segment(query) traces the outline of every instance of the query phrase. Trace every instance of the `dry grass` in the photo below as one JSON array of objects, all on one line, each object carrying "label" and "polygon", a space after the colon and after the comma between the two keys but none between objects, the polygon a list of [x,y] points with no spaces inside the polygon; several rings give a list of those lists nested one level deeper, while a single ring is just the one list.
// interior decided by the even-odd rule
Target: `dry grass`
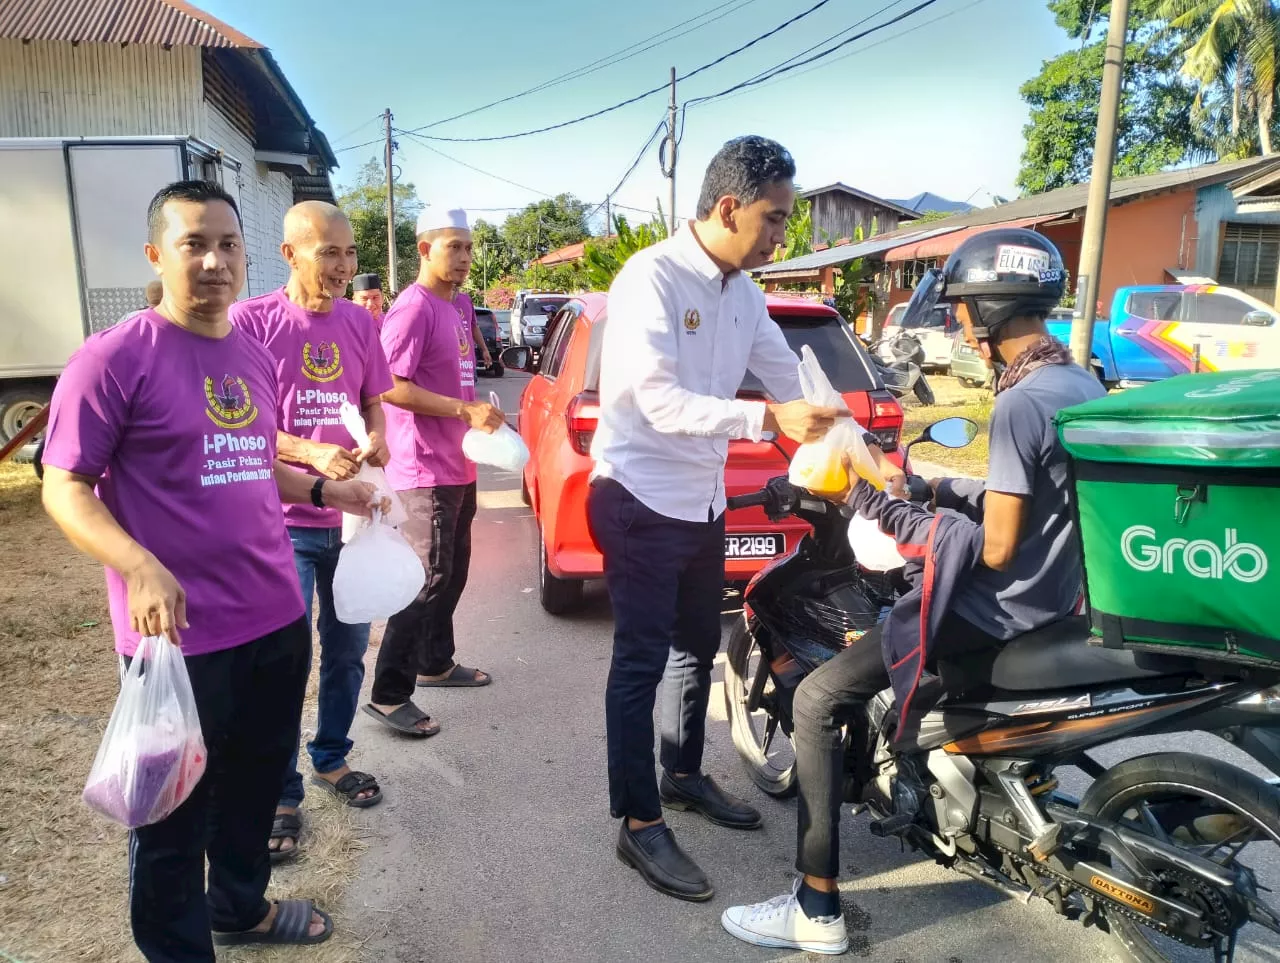
[{"label": "dry grass", "polygon": [[913,449],[913,455],[923,460],[973,475],[986,476],[988,461],[988,426],[995,397],[988,388],[975,389],[963,386],[954,378],[940,374],[929,376],[929,382],[935,393],[936,405],[921,406],[912,394],[901,400],[905,418],[903,434],[904,441],[911,441],[926,425],[950,417],[967,417],[979,425],[979,434],[969,446],[959,449],[948,449],[936,444],[922,444]]},{"label": "dry grass", "polygon": [[[29,963],[137,963],[142,959],[132,944],[128,926],[125,831],[90,811],[79,799],[83,784],[116,696],[118,675],[100,567],[71,548],[44,515],[39,503],[39,487],[29,466],[0,464],[0,691],[5,694],[0,720],[0,894],[0,959]],[[274,877],[270,896],[307,896],[327,908],[340,906],[346,882],[364,847],[347,809],[326,794],[310,793],[305,804],[303,854]],[[239,949],[219,956],[228,963],[353,963],[363,957],[360,940],[349,921],[336,917],[336,936],[320,948]],[[314,676],[303,725],[314,723]]]}]

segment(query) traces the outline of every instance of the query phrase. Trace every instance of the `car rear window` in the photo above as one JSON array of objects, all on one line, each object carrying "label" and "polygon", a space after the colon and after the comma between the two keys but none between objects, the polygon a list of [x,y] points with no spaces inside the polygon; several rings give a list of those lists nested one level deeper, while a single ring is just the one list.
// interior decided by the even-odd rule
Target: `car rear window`
[{"label": "car rear window", "polygon": [[557,312],[570,299],[566,298],[553,299],[543,298],[527,298],[523,310],[523,315],[526,320],[535,321],[539,315],[544,316],[544,322]]},{"label": "car rear window", "polygon": [[476,321],[483,334],[490,336],[497,334],[497,322],[495,317],[492,312],[476,310]]},{"label": "car rear window", "polygon": [[[800,349],[806,344],[810,346],[832,385],[841,393],[877,390],[881,385],[865,353],[842,318],[831,316],[778,315],[773,318],[780,326],[789,346],[796,353],[798,364]],[[739,389],[744,392],[765,394],[764,385],[749,370]]]}]

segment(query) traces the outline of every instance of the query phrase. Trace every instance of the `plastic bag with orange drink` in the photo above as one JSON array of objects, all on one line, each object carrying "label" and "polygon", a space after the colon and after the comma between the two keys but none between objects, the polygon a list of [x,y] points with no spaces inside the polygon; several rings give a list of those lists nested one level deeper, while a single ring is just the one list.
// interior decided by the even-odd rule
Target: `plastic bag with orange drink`
[{"label": "plastic bag with orange drink", "polygon": [[[838,495],[850,487],[850,478],[842,463],[842,456],[847,453],[854,472],[879,490],[884,489],[885,483],[863,438],[863,431],[851,417],[841,418],[822,440],[801,445],[792,458],[788,478],[792,484],[821,496]],[[830,383],[809,344],[801,347],[801,360],[798,367],[799,380],[806,402],[816,406],[846,408],[846,403]]]}]

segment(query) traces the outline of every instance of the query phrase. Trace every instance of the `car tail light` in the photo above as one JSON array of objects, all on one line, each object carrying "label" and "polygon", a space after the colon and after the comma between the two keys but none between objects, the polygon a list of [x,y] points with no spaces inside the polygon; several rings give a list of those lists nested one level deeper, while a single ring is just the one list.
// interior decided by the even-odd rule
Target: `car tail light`
[{"label": "car tail light", "polygon": [[568,436],[572,447],[577,454],[588,455],[598,423],[599,415],[599,404],[597,392],[583,392],[575,397],[569,404],[566,413]]},{"label": "car tail light", "polygon": [[869,395],[871,417],[868,430],[877,437],[881,450],[887,453],[895,451],[898,446],[904,419],[902,408],[896,398],[886,391],[873,391]]}]

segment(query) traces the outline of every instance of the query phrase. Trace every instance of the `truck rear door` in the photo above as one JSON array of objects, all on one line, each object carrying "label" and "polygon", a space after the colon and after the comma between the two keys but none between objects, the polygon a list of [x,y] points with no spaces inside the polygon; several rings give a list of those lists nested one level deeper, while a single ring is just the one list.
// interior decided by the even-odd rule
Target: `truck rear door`
[{"label": "truck rear door", "polygon": [[75,144],[67,147],[87,321],[91,333],[112,326],[124,316],[146,306],[145,287],[155,276],[142,251],[147,239],[145,211],[150,200],[162,186],[183,178],[181,147],[177,144],[134,145],[130,144]]}]

